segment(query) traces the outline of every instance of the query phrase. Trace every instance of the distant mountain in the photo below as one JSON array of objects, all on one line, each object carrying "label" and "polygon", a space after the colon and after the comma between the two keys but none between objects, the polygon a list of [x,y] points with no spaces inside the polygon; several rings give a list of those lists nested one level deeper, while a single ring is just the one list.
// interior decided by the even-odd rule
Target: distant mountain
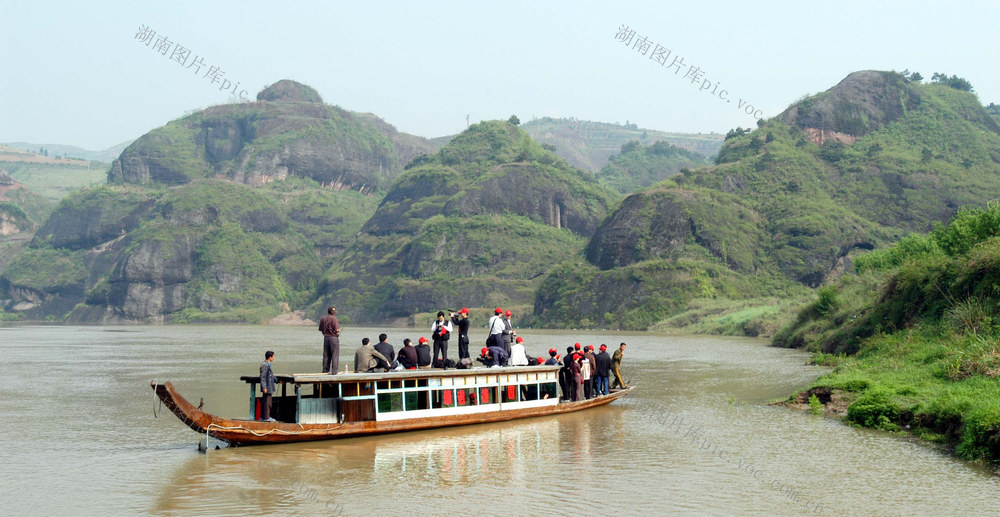
[{"label": "distant mountain", "polygon": [[597,172],[607,165],[611,155],[619,152],[622,146],[634,140],[643,145],[651,145],[658,141],[662,141],[680,148],[706,157],[713,156],[721,146],[724,135],[712,133],[707,134],[673,133],[641,128],[634,124],[625,125],[569,119],[558,119],[545,117],[522,124],[521,128],[539,143],[554,146],[554,152],[565,159],[572,166],[592,172]]},{"label": "distant mountain", "polygon": [[32,153],[36,153],[43,148],[48,151],[48,156],[53,158],[57,156],[68,158],[75,158],[88,161],[96,161],[108,163],[117,158],[124,149],[134,141],[130,140],[116,145],[104,150],[90,150],[71,145],[57,144],[43,144],[23,142],[10,142],[1,144],[14,149],[26,151]]},{"label": "distant mountain", "polygon": [[0,308],[29,318],[87,322],[242,321],[259,322],[315,301],[317,284],[335,259],[353,244],[363,224],[374,214],[385,188],[412,157],[435,149],[423,139],[401,133],[374,115],[351,113],[322,103],[314,89],[289,81],[280,81],[260,92],[256,103],[212,107],[150,131],[123,151],[110,170],[110,185],[76,191],[63,199],[24,249],[13,255],[0,248],[0,261],[9,260],[0,273]]},{"label": "distant mountain", "polygon": [[659,140],[649,146],[643,146],[635,139],[622,146],[620,153],[610,157],[608,164],[596,176],[621,193],[626,194],[642,188],[647,187],[680,173],[682,169],[705,165],[705,157]]},{"label": "distant mountain", "polygon": [[434,151],[436,147],[425,139],[402,133],[373,115],[352,113],[335,106],[326,105],[312,87],[284,79],[264,89],[257,95],[257,102],[215,106],[171,122],[142,136],[122,152],[112,165],[108,182],[120,184],[147,184],[178,185],[205,178],[226,179],[251,185],[258,185],[289,177],[309,178],[329,188],[367,193],[386,188],[407,163],[416,156]]},{"label": "distant mountain", "polygon": [[695,298],[748,298],[819,285],[849,269],[854,254],[891,242],[912,231],[928,231],[933,223],[947,220],[962,205],[982,205],[1000,192],[1000,128],[971,93],[940,84],[915,84],[896,72],[854,72],[830,90],[802,100],[749,134],[732,132],[719,152],[716,165],[689,171],[625,198],[599,226],[586,249],[587,264],[555,267],[538,292],[534,313],[541,323],[564,326],[584,316],[596,325],[644,328],[685,308]]},{"label": "distant mountain", "polygon": [[552,264],[576,256],[614,201],[591,175],[567,165],[565,161],[541,146],[515,125],[501,121],[488,121],[473,125],[434,154],[415,159],[395,182],[351,249],[335,262],[318,292],[323,293],[315,310],[332,303],[356,321],[367,322],[408,317],[415,313],[447,307],[530,304],[537,284]]}]

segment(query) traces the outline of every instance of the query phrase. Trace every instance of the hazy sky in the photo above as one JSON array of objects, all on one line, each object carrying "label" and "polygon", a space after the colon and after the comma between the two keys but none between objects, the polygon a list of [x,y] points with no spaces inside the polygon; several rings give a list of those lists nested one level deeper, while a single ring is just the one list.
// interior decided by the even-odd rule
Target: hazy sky
[{"label": "hazy sky", "polygon": [[[401,130],[430,138],[460,132],[467,122],[518,115],[522,121],[547,116],[636,124],[665,131],[718,132],[755,123],[745,105],[770,118],[804,95],[828,89],[853,70],[919,70],[928,80],[933,72],[956,74],[970,80],[983,103],[1000,102],[1000,70],[991,57],[998,44],[998,2],[614,2],[365,2],[232,2],[203,6],[212,2],[19,2],[0,0],[0,44],[5,51],[0,74],[0,140],[68,144],[99,150],[136,137],[191,110],[237,100],[239,92],[252,99],[263,86],[287,77],[315,87],[326,102],[354,111],[373,112]],[[652,43],[645,55],[615,38],[622,24]],[[135,38],[142,25],[169,39],[165,56]],[[178,44],[190,51],[187,64],[201,56],[201,72],[170,59]],[[672,51],[664,65],[651,58],[657,45]],[[214,85],[206,74],[213,65],[224,73]],[[668,68],[675,56],[684,60],[684,69]],[[700,68],[696,83],[683,75]]]}]

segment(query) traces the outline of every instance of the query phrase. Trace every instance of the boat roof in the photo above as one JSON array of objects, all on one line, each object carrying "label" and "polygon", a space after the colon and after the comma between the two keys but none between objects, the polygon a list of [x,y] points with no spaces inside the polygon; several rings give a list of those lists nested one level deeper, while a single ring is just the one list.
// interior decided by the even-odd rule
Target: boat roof
[{"label": "boat roof", "polygon": [[[509,374],[524,373],[536,373],[559,370],[562,366],[556,365],[549,366],[541,365],[534,366],[521,366],[494,368],[480,367],[468,369],[447,369],[437,368],[370,373],[340,373],[333,375],[326,373],[309,373],[275,374],[276,380],[280,382],[299,384],[343,382],[362,382],[392,380],[403,380],[427,378],[456,377],[475,375]],[[240,376],[241,380],[248,383],[260,383],[260,376]]]}]

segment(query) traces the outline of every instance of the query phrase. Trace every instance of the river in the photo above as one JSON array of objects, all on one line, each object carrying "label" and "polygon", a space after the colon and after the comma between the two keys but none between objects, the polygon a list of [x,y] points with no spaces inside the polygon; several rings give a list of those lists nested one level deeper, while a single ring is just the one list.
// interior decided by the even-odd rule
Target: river
[{"label": "river", "polygon": [[[112,327],[15,325],[0,328],[4,370],[0,380],[0,494],[5,515],[274,515],[547,514],[850,515],[995,514],[1000,477],[934,449],[885,433],[849,427],[831,419],[764,404],[805,386],[825,370],[806,364],[806,353],[768,347],[764,341],[733,338],[524,330],[530,355],[577,341],[590,344],[628,342],[623,374],[638,390],[626,399],[601,408],[561,416],[365,438],[196,452],[197,435],[166,410],[156,418],[150,380],[170,381],[191,401],[204,400],[207,411],[231,417],[245,417],[249,390],[237,377],[256,373],[265,350],[274,350],[276,373],[315,372],[321,368],[321,336],[313,328],[222,325]],[[347,328],[342,337],[341,365],[350,359],[362,336],[376,337],[383,329]],[[414,329],[387,329],[392,344],[418,336]]]}]

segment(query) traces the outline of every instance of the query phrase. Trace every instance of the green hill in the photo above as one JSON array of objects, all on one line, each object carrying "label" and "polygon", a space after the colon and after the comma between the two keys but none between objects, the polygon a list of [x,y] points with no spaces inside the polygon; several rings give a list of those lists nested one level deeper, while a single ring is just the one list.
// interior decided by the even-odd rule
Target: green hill
[{"label": "green hill", "polygon": [[573,168],[530,138],[526,133],[508,122],[490,121],[472,125],[436,153],[413,160],[388,192],[375,214],[366,222],[356,243],[328,272],[319,306],[332,303],[356,321],[381,321],[450,306],[529,305],[539,281],[551,265],[576,255],[614,201],[589,174]]},{"label": "green hill", "polygon": [[[961,205],[985,203],[1000,186],[1000,130],[973,94],[940,84],[921,85],[893,72],[855,72],[828,91],[805,99],[752,132],[731,131],[713,166],[695,169],[625,198],[600,225],[587,247],[585,273],[556,267],[536,299],[535,316],[540,324],[566,325],[583,315],[596,325],[643,328],[679,314],[695,299],[749,299],[801,293],[803,287],[816,287],[843,274],[857,253],[893,242],[911,231],[928,231],[933,223],[948,219]],[[575,316],[559,307],[580,307]],[[599,295],[600,305],[590,302]]]},{"label": "green hill", "polygon": [[82,190],[67,197],[39,230],[27,248],[13,258],[0,275],[0,287],[27,318],[99,322],[136,321],[260,321],[281,312],[282,304],[298,308],[310,302],[319,278],[335,256],[350,244],[367,216],[374,212],[378,199],[355,192],[327,190],[309,179],[289,179],[258,188],[221,180],[200,180],[168,189],[151,189],[135,186],[108,186]]},{"label": "green hill", "polygon": [[801,309],[796,320],[774,337],[777,345],[803,347],[817,352],[817,361],[837,365],[832,373],[821,378],[794,399],[803,401],[814,394],[820,402],[847,409],[844,415],[851,423],[896,432],[904,428],[929,441],[947,443],[963,458],[1000,461],[1000,327],[1000,205],[992,201],[986,208],[962,208],[948,226],[939,225],[928,235],[912,234],[892,246],[858,256],[855,263],[856,274],[848,275],[835,284],[821,289],[814,301]]},{"label": "green hill", "polygon": [[630,193],[642,188],[647,187],[678,174],[683,169],[706,164],[704,157],[663,141],[658,141],[645,147],[636,139],[623,145],[619,154],[611,156],[606,166],[597,174],[598,178],[622,194]]},{"label": "green hill", "polygon": [[549,146],[572,166],[596,173],[607,165],[611,156],[620,152],[621,147],[632,141],[638,141],[641,145],[649,146],[661,141],[702,156],[712,156],[720,149],[724,135],[712,133],[704,134],[674,133],[642,128],[630,123],[624,125],[599,122],[544,117],[522,124],[521,128],[539,143]]},{"label": "green hill", "polygon": [[259,185],[288,177],[308,178],[330,188],[362,191],[366,193],[385,189],[406,163],[416,156],[433,151],[436,147],[424,139],[400,133],[390,125],[369,114],[355,114],[334,106],[324,104],[314,89],[285,79],[267,87],[258,94],[257,102],[215,106],[171,122],[144,135],[127,147],[113,164],[108,176],[108,182],[120,184],[178,185],[205,178],[221,178],[251,185]]}]

